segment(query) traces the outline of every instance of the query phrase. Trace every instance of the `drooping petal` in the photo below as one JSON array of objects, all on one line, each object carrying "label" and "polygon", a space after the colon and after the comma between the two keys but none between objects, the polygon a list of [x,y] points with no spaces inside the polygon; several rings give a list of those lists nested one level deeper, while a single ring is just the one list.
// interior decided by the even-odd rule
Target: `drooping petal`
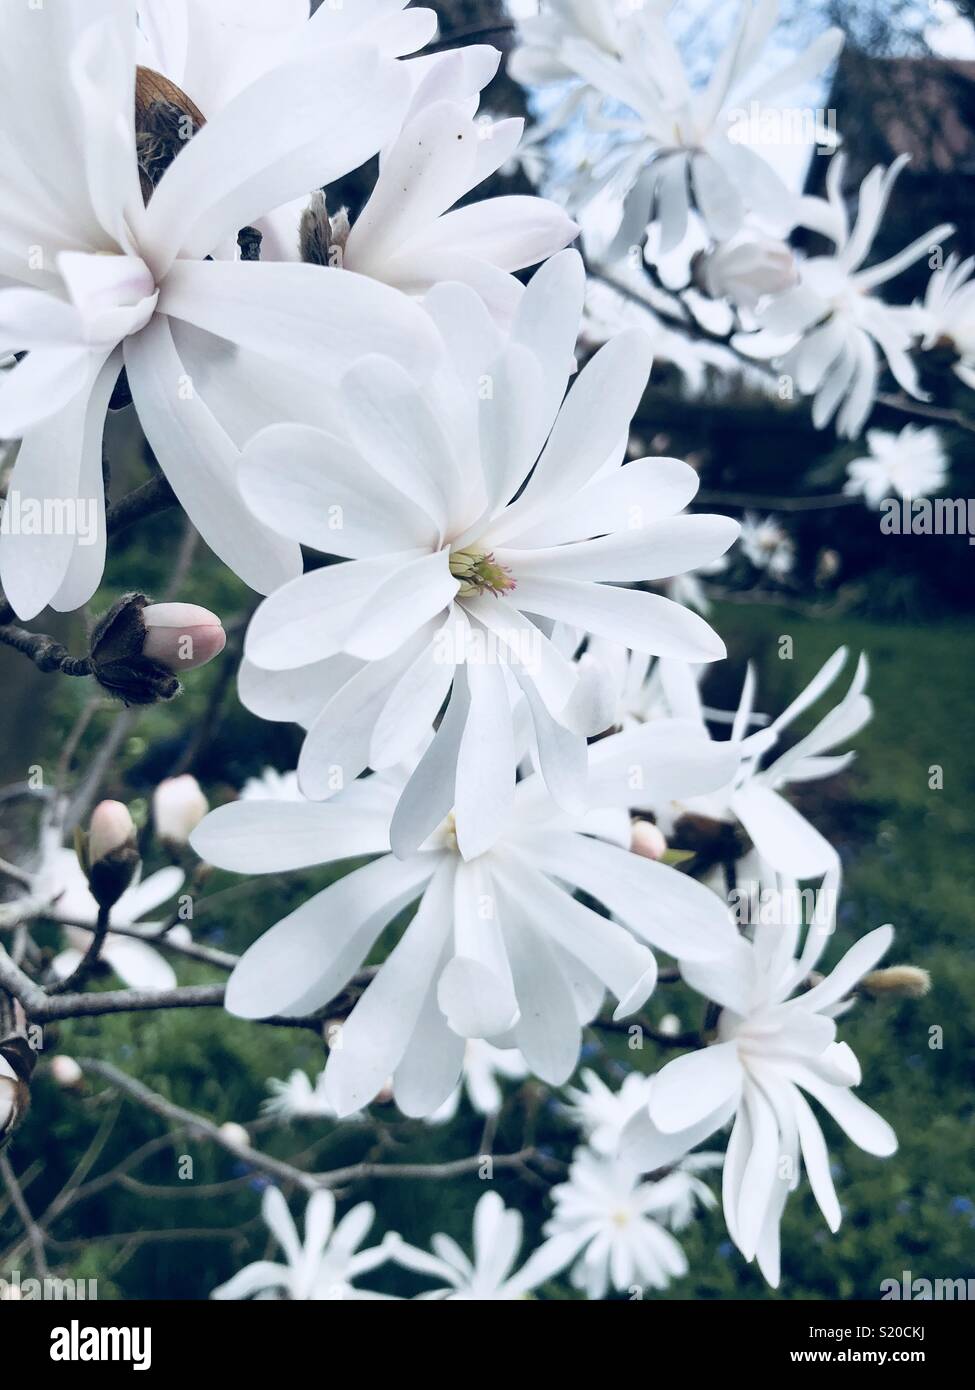
[{"label": "drooping petal", "polygon": [[349,980],[386,924],[419,895],[439,862],[436,855],[403,863],[389,855],[342,878],[277,923],[246,951],[228,981],[226,1004],[228,1011],[242,1018],[262,1018],[275,1015],[302,1016],[325,1006]]},{"label": "drooping petal", "polygon": [[126,339],[124,349],[127,375],[139,418],[148,440],[177,497],[205,541],[237,575],[258,592],[268,593],[301,574],[302,562],[298,543],[284,540],[258,521],[242,500],[237,483],[238,451],[188,380],[167,320],[158,314],[142,332]]},{"label": "drooping petal", "polygon": [[453,862],[441,861],[428,885],[416,915],[342,1027],[340,1043],[332,1049],[326,1068],[326,1091],[340,1116],[350,1114],[368,1104],[386,1083],[402,1061],[414,1031],[420,1020],[432,977],[450,928],[452,918]]},{"label": "drooping petal", "polygon": [[[105,551],[104,492],[101,445],[107,407],[120,366],[117,354],[107,358],[89,360],[85,385],[61,411],[31,431],[21,446],[7,490],[6,508],[17,507],[22,523],[5,525],[0,540],[0,582],[10,604],[21,619],[31,620],[48,604],[69,612],[88,601],[101,581]],[[26,509],[35,508],[46,521],[36,528],[25,527]]]}]

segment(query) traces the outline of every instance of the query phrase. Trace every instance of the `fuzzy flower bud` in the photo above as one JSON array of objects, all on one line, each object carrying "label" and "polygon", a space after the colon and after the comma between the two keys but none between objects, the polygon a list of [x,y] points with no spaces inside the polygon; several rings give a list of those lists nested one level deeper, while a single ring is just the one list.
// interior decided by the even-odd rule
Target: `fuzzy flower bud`
[{"label": "fuzzy flower bud", "polygon": [[219,1126],[219,1133],[223,1139],[239,1147],[251,1147],[251,1139],[247,1130],[239,1123],[227,1121]]},{"label": "fuzzy flower bud", "polygon": [[107,800],[97,805],[91,817],[88,842],[88,862],[90,868],[128,846],[135,844],[136,829],[128,808],[122,802]]},{"label": "fuzzy flower bud", "polygon": [[908,965],[899,965],[874,971],[864,976],[860,983],[861,989],[874,997],[884,996],[898,998],[920,999],[929,993],[931,986],[931,978],[929,972],[921,968]]},{"label": "fuzzy flower bud", "polygon": [[115,904],[129,886],[139,862],[139,855],[136,841],[136,828],[127,807],[116,801],[102,801],[93,811],[87,835],[80,831],[76,836],[76,848],[81,865],[87,877],[90,890],[101,908],[108,909]]},{"label": "fuzzy flower bud", "polygon": [[64,1089],[73,1089],[79,1086],[84,1078],[82,1069],[75,1059],[65,1054],[57,1054],[50,1063],[50,1074],[55,1083]]},{"label": "fuzzy flower bud", "polygon": [[667,840],[657,825],[648,821],[639,820],[632,823],[630,848],[632,852],[652,860],[660,861],[668,850]]},{"label": "fuzzy flower bud", "polygon": [[153,798],[153,817],[157,833],[160,839],[172,845],[185,845],[191,833],[206,815],[209,809],[209,804],[196,779],[189,773],[180,776],[166,779],[156,788]]},{"label": "fuzzy flower bud", "polygon": [[740,307],[753,309],[764,295],[779,293],[794,285],[798,277],[795,259],[789,247],[783,241],[753,231],[746,231],[698,257],[695,267],[695,277],[702,288],[713,298],[727,298]]},{"label": "fuzzy flower bud", "polygon": [[218,617],[200,606],[183,603],[152,604],[143,609],[142,616],[146,631],[143,653],[148,659],[177,672],[192,669],[206,664],[222,652],[226,643],[226,634]]}]

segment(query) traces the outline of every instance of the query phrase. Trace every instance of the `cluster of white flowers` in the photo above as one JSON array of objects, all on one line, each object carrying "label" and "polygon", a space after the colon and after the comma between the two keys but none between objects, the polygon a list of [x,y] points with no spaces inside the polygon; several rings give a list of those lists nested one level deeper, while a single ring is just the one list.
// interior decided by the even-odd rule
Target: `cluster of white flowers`
[{"label": "cluster of white flowers", "polygon": [[[476,115],[499,55],[486,47],[414,57],[435,32],[434,13],[393,0],[322,6],[213,0],[61,0],[9,8],[0,55],[5,200],[0,215],[0,348],[23,355],[0,383],[0,437],[22,439],[9,488],[23,498],[94,507],[96,545],[65,527],[0,535],[0,579],[19,617],[84,606],[102,581],[106,528],[101,446],[106,411],[129,397],[151,450],[194,526],[235,574],[264,597],[248,625],[238,693],[251,713],[305,730],[296,770],[252,779],[239,798],[212,811],[192,777],[163,783],[152,807],[159,842],[247,877],[366,860],[272,924],[244,953],[228,979],[226,1009],[244,1019],[319,1017],[347,989],[353,1002],[314,1084],[302,1071],[274,1085],[269,1117],[348,1119],[382,1096],[409,1116],[443,1123],[468,1099],[478,1113],[496,1114],[510,1079],[565,1086],[608,996],[613,1023],[636,1016],[656,991],[660,952],[718,1016],[691,1053],[613,1093],[593,1074],[563,1099],[585,1134],[536,1251],[517,1271],[523,1219],[489,1191],[474,1212],[473,1260],[442,1234],[430,1255],[393,1235],[363,1250],[373,1208],[358,1204],[337,1224],[330,1192],[310,1196],[302,1242],[280,1191],[265,1193],[264,1216],[287,1262],[250,1265],[215,1297],[370,1298],[355,1282],[388,1259],[439,1282],[429,1298],[520,1298],[564,1270],[586,1296],[663,1287],[688,1267],[674,1232],[712,1198],[698,1175],[721,1160],[690,1150],[730,1122],[723,1201],[730,1236],[777,1283],[779,1215],[803,1164],[831,1229],[840,1215],[810,1094],[870,1153],[893,1152],[891,1130],[851,1093],[861,1076],[834,1019],[892,939],[887,926],[857,942],[824,981],[810,979],[832,933],[841,864],[835,848],[783,795],[786,787],[840,772],[853,755],[843,747],[872,717],[863,660],[841,702],[791,747],[779,741],[840,674],[840,651],[777,719],[755,715],[752,672],[733,716],[705,709],[698,691],[702,668],[726,656],[693,573],[716,573],[741,529],[726,517],[690,511],[699,477],[677,458],[628,456],[629,431],[652,369],[650,341],[639,326],[614,335],[575,373],[587,288],[575,223],[556,203],[532,196],[463,200],[515,155],[523,123]],[[833,29],[768,82],[754,76],[778,7],[745,3],[731,46],[704,92],[693,90],[665,24],[666,5],[552,0],[524,29],[515,69],[527,82],[569,81],[577,110],[622,104],[617,154],[587,191],[619,195],[618,247],[640,241],[652,217],[665,254],[699,213],[711,242],[702,274],[712,295],[733,294],[761,328],[747,342],[793,372],[823,423],[842,404],[841,430],[858,432],[873,399],[879,350],[907,392],[921,393],[907,350],[915,330],[871,291],[924,252],[929,237],[882,266],[861,270],[898,167],[865,180],[858,223],[848,230],[837,157],[820,218],[837,254],[800,262],[757,223],[779,221],[785,191],[769,165],[735,134],[741,102],[762,103],[823,70],[841,46]],[[53,831],[39,877],[71,940],[53,970],[71,978],[111,906],[103,957],[127,984],[163,990],[176,982],[145,918],[180,891],[183,869],[166,867],[106,903]],[[687,821],[721,841],[728,882],[697,881],[666,852]],[[966,264],[925,305],[924,335],[953,338],[965,358]],[[747,519],[745,553],[777,578],[791,569],[793,545],[772,520]],[[329,204],[328,187],[379,153],[381,171],[358,219]],[[775,897],[775,922],[736,922],[728,891],[751,881]],[[829,906],[804,937],[791,898],[810,880]],[[135,844],[127,809],[107,802],[118,831],[110,852]],[[868,498],[877,488],[866,464],[853,473]],[[329,559],[305,568],[302,546]]]},{"label": "cluster of white flowers", "polygon": [[[824,76],[841,52],[845,36],[836,28],[825,29],[796,58],[777,69],[767,59],[779,17],[779,0],[741,0],[732,33],[703,86],[691,80],[669,0],[630,5],[611,1],[539,0],[534,12],[521,16],[511,72],[529,88],[552,88],[565,98],[530,137],[540,147],[572,117],[586,132],[592,154],[576,178],[562,179],[568,204],[585,230],[589,250],[616,280],[648,279],[634,268],[634,254],[663,273],[694,258],[696,285],[714,300],[732,305],[739,330],[730,340],[740,354],[771,364],[799,395],[813,397],[813,423],[821,429],[834,418],[841,436],[859,437],[877,398],[883,365],[909,397],[926,401],[912,353],[947,347],[956,356],[955,372],[974,389],[975,300],[971,260],[945,259],[942,248],[955,227],[942,223],[884,262],[865,267],[898,175],[909,157],[870,171],[860,189],[858,217],[850,227],[844,154],[834,155],[826,177],[826,197],[800,196],[788,188],[768,155],[789,145],[825,152],[838,144],[834,113],[807,103],[811,82]],[[889,305],[876,292],[924,256],[934,272],[923,305]],[[665,319],[684,324],[697,307],[693,291],[680,299],[650,296],[638,312],[654,337],[672,336]],[[809,228],[834,244],[830,254],[803,257],[784,240],[798,228]],[[690,336],[672,360],[695,359],[700,372],[713,347]],[[633,317],[633,297],[614,305],[603,288],[606,311]],[[557,150],[550,178],[559,183]]]}]

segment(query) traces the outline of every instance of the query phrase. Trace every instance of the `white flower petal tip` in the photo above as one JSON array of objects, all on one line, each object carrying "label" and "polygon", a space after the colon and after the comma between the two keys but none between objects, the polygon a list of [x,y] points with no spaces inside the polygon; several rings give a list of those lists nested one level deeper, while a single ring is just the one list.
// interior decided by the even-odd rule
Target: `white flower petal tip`
[{"label": "white flower petal tip", "polygon": [[613,1014],[614,1021],[620,1021],[635,1012],[645,1004],[652,994],[656,986],[658,973],[655,961],[644,973],[625,997],[618,1002]]},{"label": "white flower petal tip", "polygon": [[463,1038],[489,1038],[506,1035],[518,1020],[519,1012],[510,987],[491,970],[479,961],[456,955],[448,964],[438,982],[437,993],[438,1004],[450,1029]]}]

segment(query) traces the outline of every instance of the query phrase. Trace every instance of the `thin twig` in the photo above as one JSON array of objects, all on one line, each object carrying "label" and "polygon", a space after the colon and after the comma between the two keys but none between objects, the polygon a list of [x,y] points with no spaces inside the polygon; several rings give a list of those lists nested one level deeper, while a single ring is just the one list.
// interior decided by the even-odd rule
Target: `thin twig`
[{"label": "thin twig", "polygon": [[12,1204],[18,1215],[29,1241],[37,1273],[42,1279],[48,1277],[50,1273],[46,1257],[44,1236],[34,1220],[7,1155],[0,1153],[0,1173],[7,1188]]},{"label": "thin twig", "polygon": [[100,905],[95,926],[89,946],[75,970],[63,980],[58,982],[49,992],[52,996],[69,994],[72,990],[76,991],[87,982],[99,962],[101,951],[109,932],[110,909]]}]

